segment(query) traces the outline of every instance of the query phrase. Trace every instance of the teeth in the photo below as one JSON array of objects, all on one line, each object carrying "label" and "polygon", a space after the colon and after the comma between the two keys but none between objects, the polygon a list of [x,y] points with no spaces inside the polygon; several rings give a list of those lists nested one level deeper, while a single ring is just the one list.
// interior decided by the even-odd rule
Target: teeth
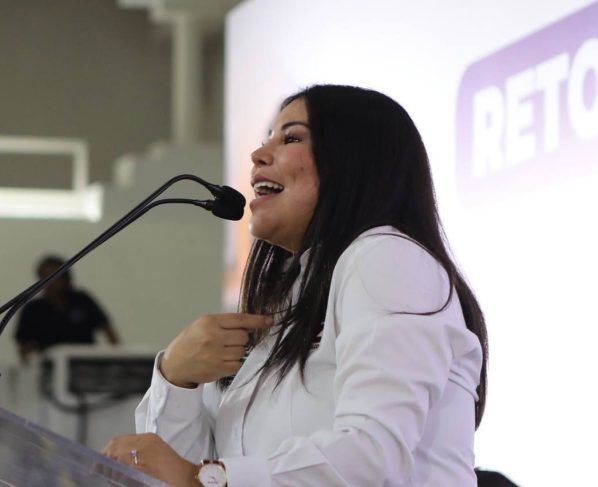
[{"label": "teeth", "polygon": [[269,181],[262,181],[254,184],[254,189],[267,188],[269,188],[277,191],[281,191],[285,188],[283,186],[277,183]]},{"label": "teeth", "polygon": [[285,187],[275,182],[267,181],[261,181],[256,183],[255,183],[253,187],[255,192],[259,194],[269,194],[273,192],[280,193]]}]

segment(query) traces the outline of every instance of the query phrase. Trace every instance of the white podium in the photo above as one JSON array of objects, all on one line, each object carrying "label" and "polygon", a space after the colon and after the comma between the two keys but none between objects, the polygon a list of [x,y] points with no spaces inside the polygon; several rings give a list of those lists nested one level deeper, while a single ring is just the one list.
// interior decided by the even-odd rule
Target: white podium
[{"label": "white podium", "polygon": [[1,406],[37,424],[69,439],[99,451],[114,436],[134,432],[134,411],[150,383],[156,350],[119,347],[79,346],[56,346],[27,366],[13,366],[2,371]]},{"label": "white podium", "polygon": [[146,486],[167,487],[164,483],[106,457],[95,451],[62,437],[5,410],[0,407],[0,485],[20,487],[56,487],[75,486],[98,487],[142,487]]}]

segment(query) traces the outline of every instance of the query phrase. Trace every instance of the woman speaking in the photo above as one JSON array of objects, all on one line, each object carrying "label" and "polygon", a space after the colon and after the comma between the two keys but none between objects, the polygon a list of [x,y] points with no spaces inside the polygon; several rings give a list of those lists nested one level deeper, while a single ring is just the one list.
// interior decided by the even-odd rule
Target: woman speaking
[{"label": "woman speaking", "polygon": [[106,454],[176,486],[214,486],[243,487],[316,486],[475,487],[473,435],[481,419],[485,403],[487,341],[483,315],[474,296],[449,254],[439,219],[427,155],[419,133],[406,111],[392,99],[375,91],[345,86],[317,85],[286,98],[266,140],[252,155],[251,183],[256,197],[251,202],[250,231],[255,238],[243,279],[239,313],[204,316],[189,324],[157,358],[151,386],[136,411],[137,434],[117,437],[104,449]]}]

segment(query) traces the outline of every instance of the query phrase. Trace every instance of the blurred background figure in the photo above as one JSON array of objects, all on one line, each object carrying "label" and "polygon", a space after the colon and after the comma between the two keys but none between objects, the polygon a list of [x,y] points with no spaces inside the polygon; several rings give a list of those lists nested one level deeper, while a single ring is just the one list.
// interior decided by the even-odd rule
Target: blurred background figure
[{"label": "blurred background figure", "polygon": [[[60,344],[92,344],[96,342],[96,332],[102,331],[110,344],[119,344],[119,338],[106,313],[96,301],[85,291],[76,289],[73,285],[71,273],[67,271],[46,286],[39,297],[26,304],[20,314],[15,335],[21,360],[26,363],[32,353],[41,352],[52,346]],[[41,279],[47,277],[65,263],[63,258],[52,255],[48,255],[41,258],[36,268],[37,277]]]},{"label": "blurred background figure", "polygon": [[519,487],[510,480],[504,475],[498,472],[489,470],[484,470],[476,469],[475,472],[477,477],[478,483],[478,487]]}]

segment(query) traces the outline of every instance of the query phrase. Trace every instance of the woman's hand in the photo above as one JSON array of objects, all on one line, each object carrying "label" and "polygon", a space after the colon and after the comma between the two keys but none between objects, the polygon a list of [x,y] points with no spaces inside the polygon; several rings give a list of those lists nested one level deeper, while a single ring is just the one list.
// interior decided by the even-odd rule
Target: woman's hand
[{"label": "woman's hand", "polygon": [[160,370],[163,376],[171,383],[177,386],[191,388],[204,383],[212,382],[221,378],[235,374],[241,366],[241,360],[245,353],[245,347],[249,340],[249,331],[255,329],[264,329],[270,327],[273,322],[272,317],[268,316],[238,313],[203,316],[192,323],[177,336],[170,344],[161,359]]},{"label": "woman's hand", "polygon": [[103,450],[103,454],[120,462],[161,480],[176,487],[189,487],[198,485],[194,478],[198,467],[177,454],[171,447],[158,436],[152,433],[145,433],[119,436],[112,439]]}]

